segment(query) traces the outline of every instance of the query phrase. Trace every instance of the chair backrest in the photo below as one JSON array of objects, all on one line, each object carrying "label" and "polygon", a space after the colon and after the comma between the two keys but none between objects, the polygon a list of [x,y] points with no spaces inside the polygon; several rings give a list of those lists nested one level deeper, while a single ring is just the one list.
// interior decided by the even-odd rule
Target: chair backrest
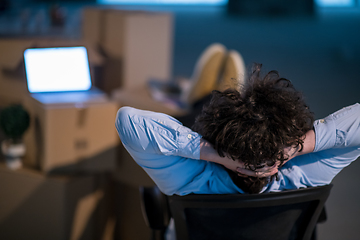
[{"label": "chair backrest", "polygon": [[170,212],[168,208],[168,204],[166,195],[161,192],[157,186],[147,187],[140,186],[139,188],[141,203],[141,208],[144,219],[147,226],[154,230],[166,230],[170,220]]},{"label": "chair backrest", "polygon": [[182,95],[182,101],[190,105],[205,96],[211,93],[212,90],[216,89],[217,82],[223,66],[226,53],[226,49],[223,45],[218,43],[214,43],[205,49],[197,61],[192,75],[190,81],[191,81],[190,85],[186,91]]},{"label": "chair backrest", "polygon": [[254,240],[261,239],[270,239],[287,240],[291,239],[302,240],[306,240],[310,239],[326,200],[330,193],[332,185],[317,187],[273,193],[258,194],[214,195],[201,195],[173,196],[168,197],[172,217],[174,217],[177,240],[183,240],[194,239],[199,240],[204,239],[208,240],[215,239],[250,239]]},{"label": "chair backrest", "polygon": [[245,83],[245,78],[246,70],[245,63],[242,56],[241,55],[238,51],[234,50],[230,50],[227,55],[223,69],[222,75],[219,81],[217,88],[217,90],[222,91],[229,88],[233,88],[239,90],[240,92]]}]

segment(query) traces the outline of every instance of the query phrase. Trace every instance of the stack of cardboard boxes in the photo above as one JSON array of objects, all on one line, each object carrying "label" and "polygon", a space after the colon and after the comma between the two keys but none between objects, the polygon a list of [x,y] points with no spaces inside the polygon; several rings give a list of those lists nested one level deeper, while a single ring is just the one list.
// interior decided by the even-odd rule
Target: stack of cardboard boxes
[{"label": "stack of cardboard boxes", "polygon": [[108,173],[115,170],[116,164],[116,152],[119,142],[114,125],[115,116],[119,105],[113,101],[94,103],[70,104],[65,105],[59,104],[49,105],[43,104],[31,97],[27,90],[23,68],[22,55],[24,49],[35,45],[43,47],[81,45],[71,41],[65,44],[61,41],[37,39],[33,41],[28,40],[0,41],[0,48],[4,49],[5,54],[0,56],[1,68],[0,89],[1,107],[3,108],[13,103],[21,103],[30,114],[31,124],[23,139],[27,150],[23,160],[24,168],[16,171],[7,169],[4,163],[0,163],[0,188],[2,189],[0,217],[0,239],[101,239],[105,228],[104,223],[108,221],[110,216],[99,218],[103,213],[98,211],[108,212],[106,203],[108,194],[107,179]]},{"label": "stack of cardboard boxes", "polygon": [[[31,97],[27,90],[24,71],[23,52],[28,47],[87,46],[94,85],[109,94],[115,89],[135,89],[147,82],[149,78],[168,79],[171,73],[172,45],[172,15],[165,13],[154,13],[95,8],[85,8],[83,12],[83,38],[74,40],[66,39],[31,38],[23,39],[0,39],[0,104],[2,108],[12,103],[21,103],[29,111],[31,118],[31,125],[24,137],[27,151],[24,161],[24,169],[13,171],[6,169],[5,164],[0,164],[0,187],[2,191],[0,217],[0,239],[105,239],[109,236],[102,235],[106,229],[110,232],[113,221],[106,225],[108,218],[95,215],[106,199],[109,180],[123,154],[118,154],[120,142],[114,125],[117,109],[125,103],[110,100],[106,102],[65,105],[58,104],[52,105],[43,104]],[[95,219],[104,220],[100,222]]]}]

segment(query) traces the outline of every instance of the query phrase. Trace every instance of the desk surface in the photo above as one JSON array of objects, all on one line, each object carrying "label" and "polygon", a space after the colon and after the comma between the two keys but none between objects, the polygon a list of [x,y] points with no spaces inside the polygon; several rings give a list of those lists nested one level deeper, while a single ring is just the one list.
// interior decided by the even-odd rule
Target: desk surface
[{"label": "desk surface", "polygon": [[157,101],[151,97],[150,93],[146,87],[147,86],[142,86],[137,88],[131,89],[123,89],[115,90],[112,95],[112,100],[119,102],[121,106],[129,106],[140,109],[145,110],[160,112],[173,116],[182,116],[188,113],[184,110],[179,109],[163,103]]}]

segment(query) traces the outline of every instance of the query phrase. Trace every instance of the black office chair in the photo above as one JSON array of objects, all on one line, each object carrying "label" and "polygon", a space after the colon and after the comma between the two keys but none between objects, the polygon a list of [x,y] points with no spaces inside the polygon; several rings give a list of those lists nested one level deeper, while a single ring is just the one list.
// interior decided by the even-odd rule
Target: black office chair
[{"label": "black office chair", "polygon": [[154,240],[165,240],[165,232],[168,226],[170,219],[170,213],[167,196],[160,192],[159,188],[157,186],[147,187],[140,186],[139,191],[140,189],[141,206],[142,212],[146,225],[152,230],[152,234],[151,239]]},{"label": "black office chair", "polygon": [[167,197],[173,219],[174,217],[177,240],[183,240],[194,239],[198,240],[225,239],[229,240],[234,239],[247,239],[256,240],[260,239],[297,240],[305,240],[316,239],[315,229],[317,222],[325,220],[327,216],[321,215],[326,200],[330,193],[332,185],[326,186],[287,191],[275,193],[255,194],[251,195],[247,194],[217,195],[202,195],[172,196]]}]

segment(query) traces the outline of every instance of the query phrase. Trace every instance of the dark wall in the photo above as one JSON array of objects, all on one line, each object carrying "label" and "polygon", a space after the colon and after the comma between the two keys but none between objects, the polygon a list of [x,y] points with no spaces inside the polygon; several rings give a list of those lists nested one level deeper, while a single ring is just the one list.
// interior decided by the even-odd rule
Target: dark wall
[{"label": "dark wall", "polygon": [[0,0],[0,14],[2,11],[20,8],[32,5],[33,4],[56,4],[81,3],[81,4],[86,3],[96,3],[96,0]]},{"label": "dark wall", "polygon": [[314,1],[312,0],[251,0],[228,0],[227,8],[229,13],[233,14],[244,15],[312,15],[314,12]]}]

